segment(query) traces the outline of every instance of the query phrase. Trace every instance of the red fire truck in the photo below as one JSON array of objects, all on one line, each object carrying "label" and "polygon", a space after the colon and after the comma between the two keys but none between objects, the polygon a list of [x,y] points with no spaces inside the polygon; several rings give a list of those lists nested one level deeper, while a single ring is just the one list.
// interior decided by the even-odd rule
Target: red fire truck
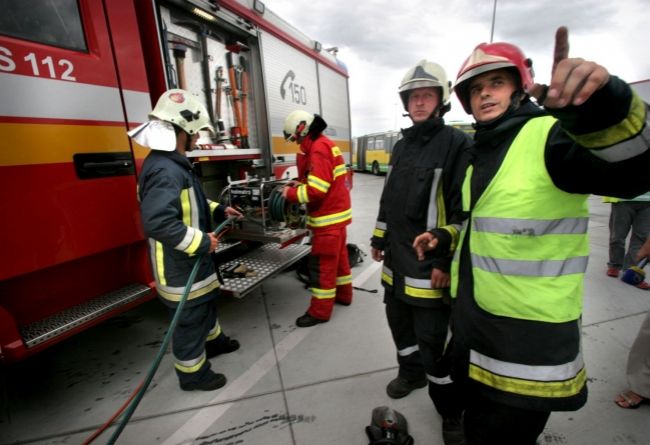
[{"label": "red fire truck", "polygon": [[[20,1],[5,9],[0,20],[0,194],[4,212],[0,224],[0,356],[5,363],[20,360],[155,296],[136,198],[136,177],[147,150],[131,142],[125,132],[145,121],[158,96],[168,88],[182,87],[203,100],[219,133],[216,138],[201,137],[202,149],[192,152],[208,196],[213,199],[223,197],[222,191],[245,177],[291,177],[296,148],[282,140],[282,120],[291,111],[300,108],[323,115],[329,123],[328,134],[348,156],[350,145],[350,120],[347,70],[335,55],[276,16],[260,0],[58,0],[54,2]],[[266,278],[306,254],[304,247],[293,244],[286,248],[261,236],[257,243],[233,240],[230,261],[253,261],[258,276],[248,279],[227,279],[223,289],[232,295],[243,296]]]}]

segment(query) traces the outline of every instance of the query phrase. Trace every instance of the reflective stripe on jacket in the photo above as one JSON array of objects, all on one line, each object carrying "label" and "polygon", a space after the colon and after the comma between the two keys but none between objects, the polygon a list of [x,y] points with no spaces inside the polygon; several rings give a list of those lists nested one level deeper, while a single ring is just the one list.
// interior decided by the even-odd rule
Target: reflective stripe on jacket
[{"label": "reflective stripe on jacket", "polygon": [[323,135],[319,135],[315,141],[308,135],[301,144],[301,149],[304,154],[305,158],[301,157],[300,180],[304,182],[297,187],[289,189],[287,199],[291,202],[296,202],[306,204],[308,209],[307,224],[312,231],[319,231],[330,230],[350,224],[352,216],[350,195],[347,177],[347,171],[344,159],[340,150],[331,140]]},{"label": "reflective stripe on jacket", "polygon": [[209,201],[205,196],[200,182],[187,158],[176,152],[151,151],[145,160],[139,178],[138,190],[142,221],[145,233],[149,240],[150,257],[158,294],[172,306],[180,300],[192,269],[197,259],[201,262],[196,278],[190,290],[187,304],[194,304],[200,301],[219,285],[212,258],[208,253],[210,242],[207,232],[211,230],[212,216],[215,212],[223,212],[217,203]]},{"label": "reflective stripe on jacket", "polygon": [[388,274],[384,274],[382,280],[383,286],[393,286],[392,295],[408,304],[424,307],[435,307],[447,303],[448,290],[433,289],[431,283],[432,269],[437,269],[448,273],[452,255],[441,250],[428,251],[421,262],[411,244],[416,236],[430,229],[443,229],[453,236],[457,234],[457,229],[450,225],[449,211],[459,206],[460,175],[454,175],[460,155],[471,145],[470,137],[458,129],[445,125],[443,119],[435,117],[403,130],[404,137],[398,141],[392,151],[389,168],[380,200],[380,207],[371,240],[372,247],[384,251],[384,272],[389,271],[393,279],[387,280]]},{"label": "reflective stripe on jacket", "polygon": [[[397,294],[409,299],[416,299],[410,301],[417,301],[424,302],[428,300],[432,301],[440,299],[448,295],[448,289],[433,289],[431,283],[431,278],[416,278],[407,276],[403,276],[403,283],[400,281],[400,288],[395,290]],[[393,277],[393,271],[384,264],[381,277],[383,286],[395,286],[395,281]]]}]

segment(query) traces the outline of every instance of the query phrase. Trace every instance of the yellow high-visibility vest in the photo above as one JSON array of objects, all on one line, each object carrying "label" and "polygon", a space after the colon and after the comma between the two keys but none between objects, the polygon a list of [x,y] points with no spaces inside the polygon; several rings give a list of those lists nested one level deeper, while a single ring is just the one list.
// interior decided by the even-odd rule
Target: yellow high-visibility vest
[{"label": "yellow high-visibility vest", "polygon": [[[587,195],[571,194],[558,189],[553,183],[545,167],[544,151],[548,134],[555,121],[551,116],[533,118],[523,127],[513,142],[500,168],[475,205],[460,237],[461,241],[452,264],[452,295],[456,295],[458,286],[458,258],[465,240],[465,231],[471,229],[469,252],[471,256],[475,300],[480,307],[491,314],[520,319],[556,323],[579,319],[582,311],[583,280],[589,252]],[[471,197],[469,192],[472,170],[470,165],[463,184],[463,209],[469,211]]]}]

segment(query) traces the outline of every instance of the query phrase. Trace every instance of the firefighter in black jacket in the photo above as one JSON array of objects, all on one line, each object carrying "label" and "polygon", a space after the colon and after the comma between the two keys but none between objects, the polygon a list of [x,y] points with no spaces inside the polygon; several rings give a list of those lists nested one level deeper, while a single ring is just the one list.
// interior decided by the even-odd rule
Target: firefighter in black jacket
[{"label": "firefighter in black jacket", "polygon": [[165,92],[159,99],[147,122],[128,133],[139,144],[153,149],[144,161],[138,182],[138,193],[145,236],[149,237],[150,256],[158,294],[173,316],[197,258],[202,261],[172,338],[172,347],[176,371],[182,390],[213,390],[226,385],[225,375],[214,373],[210,368],[209,358],[238,349],[239,343],[222,332],[217,315],[216,300],[218,294],[219,282],[210,253],[217,248],[217,238],[211,231],[211,224],[230,216],[242,216],[237,210],[207,200],[195,171],[185,154],[193,149],[199,136],[200,129],[214,132],[205,108],[196,98],[183,90],[176,89]]},{"label": "firefighter in black jacket", "polygon": [[448,209],[454,207],[451,203],[459,198],[459,184],[454,184],[453,172],[461,152],[471,145],[471,138],[461,131],[446,125],[442,117],[450,107],[450,84],[442,67],[424,59],[407,72],[398,90],[404,106],[414,125],[402,131],[403,137],[394,147],[381,199],[378,217],[371,241],[373,259],[384,262],[382,277],[387,318],[397,350],[398,376],[389,383],[386,389],[391,398],[405,397],[414,389],[429,385],[429,394],[442,417],[445,443],[459,443],[452,436],[460,430],[460,413],[449,376],[449,370],[440,364],[447,338],[450,306],[448,293],[450,257],[433,252],[427,256],[425,261],[419,262],[412,246],[413,239],[424,230],[437,229],[440,238],[450,242],[457,228],[447,225]]},{"label": "firefighter in black jacket", "polygon": [[[549,88],[533,82],[532,63],[516,46],[506,43],[479,44],[461,67],[455,89],[461,104],[477,120],[475,140],[462,188],[462,203],[466,216],[451,270],[454,336],[452,377],[464,392],[466,407],[464,419],[467,444],[503,444],[534,445],[553,411],[575,411],[585,404],[587,397],[587,378],[580,342],[583,285],[588,256],[588,194],[634,197],[650,189],[650,176],[646,172],[650,161],[648,107],[628,86],[596,63],[568,57],[567,29],[562,27],[557,31],[554,67]],[[418,236],[413,244],[420,252],[436,245],[435,235],[428,233]],[[545,110],[529,100],[532,94]]]}]

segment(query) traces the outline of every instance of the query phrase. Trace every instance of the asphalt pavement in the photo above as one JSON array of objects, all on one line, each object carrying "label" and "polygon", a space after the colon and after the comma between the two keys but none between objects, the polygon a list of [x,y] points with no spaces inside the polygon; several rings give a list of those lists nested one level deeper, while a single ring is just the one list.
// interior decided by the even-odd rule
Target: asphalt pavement
[{"label": "asphalt pavement", "polygon": [[[241,341],[241,350],[211,360],[213,369],[227,376],[227,386],[214,392],[184,392],[179,389],[169,350],[145,396],[116,443],[125,444],[147,444],[348,445],[369,443],[364,432],[374,407],[386,405],[403,413],[416,444],[442,445],[440,421],[424,388],[395,401],[386,396],[385,385],[397,374],[395,350],[385,318],[380,281],[380,265],[367,256],[353,271],[355,294],[351,307],[336,306],[330,322],[309,328],[296,328],[295,319],[306,311],[310,295],[291,269],[283,272],[243,299],[225,298],[220,301],[220,320],[225,333]],[[0,415],[0,444],[80,444],[90,436],[128,399],[148,371],[169,324],[162,304],[153,300],[70,339],[33,358],[2,370],[5,389]],[[612,403],[617,393],[626,389],[625,366],[628,352],[644,316],[650,309],[650,294],[606,276],[609,207],[594,196],[590,200],[591,255],[586,277],[583,326],[583,347],[587,368],[590,394],[588,404],[578,412],[553,413],[541,439],[540,444],[597,445],[650,443],[650,405],[636,410],[624,410]],[[349,230],[349,240],[369,254],[368,240],[374,225],[383,178],[359,173],[354,175],[353,222]],[[93,443],[107,443],[115,427],[111,427]]]}]

